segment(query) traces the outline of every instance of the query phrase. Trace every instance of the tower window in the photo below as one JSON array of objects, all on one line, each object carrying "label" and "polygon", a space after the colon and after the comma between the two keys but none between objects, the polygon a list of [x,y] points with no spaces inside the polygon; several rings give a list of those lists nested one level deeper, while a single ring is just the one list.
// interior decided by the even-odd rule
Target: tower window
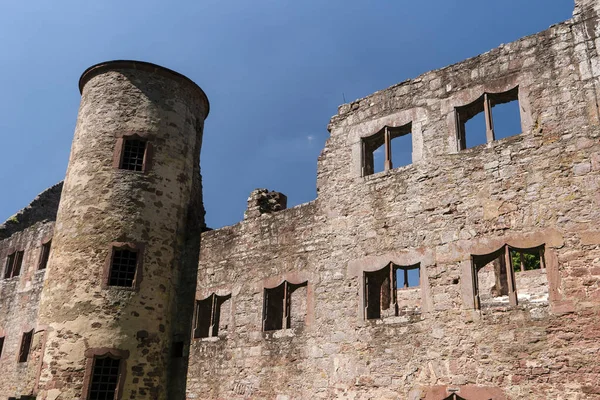
[{"label": "tower window", "polygon": [[119,382],[121,362],[120,359],[109,356],[99,357],[94,358],[88,400],[113,400],[117,391],[117,387]]},{"label": "tower window", "polygon": [[123,148],[121,158],[120,169],[136,171],[144,171],[144,166],[146,154],[146,141],[132,138],[126,138],[123,142]]},{"label": "tower window", "polygon": [[264,294],[263,317],[263,330],[268,331],[295,328],[300,326],[304,323],[306,316],[306,294],[307,282],[293,284],[286,281],[274,288],[264,288]]},{"label": "tower window", "polygon": [[24,251],[16,251],[9,255],[6,262],[5,269],[4,278],[6,279],[14,277],[19,275],[20,273],[24,255]]},{"label": "tower window", "polygon": [[469,104],[455,108],[456,122],[459,151],[507,137],[515,135],[521,132],[521,122],[518,98],[518,86],[506,92],[500,93],[484,93],[480,98]]},{"label": "tower window", "polygon": [[20,363],[25,362],[27,362],[29,355],[33,338],[34,330],[30,330],[30,331],[23,333],[21,344],[19,352],[19,356],[18,360]]},{"label": "tower window", "polygon": [[46,269],[48,262],[50,253],[51,245],[51,241],[48,241],[42,245],[39,264],[38,269],[41,270]]},{"label": "tower window", "polygon": [[194,330],[194,338],[198,338],[215,337],[226,332],[228,328],[228,321],[229,313],[222,311],[226,302],[228,302],[231,298],[231,294],[224,296],[219,296],[214,293],[205,299],[196,302],[196,310]]},{"label": "tower window", "polygon": [[0,357],[1,357],[3,349],[5,338],[3,335],[1,338],[0,336]]},{"label": "tower window", "polygon": [[365,176],[403,166],[412,164],[412,123],[397,127],[390,127],[386,126],[381,130],[370,136],[362,139],[362,176]]},{"label": "tower window", "polygon": [[110,286],[133,287],[136,276],[138,259],[138,251],[125,248],[113,249],[112,262],[111,261],[110,273],[108,281],[108,285]]}]

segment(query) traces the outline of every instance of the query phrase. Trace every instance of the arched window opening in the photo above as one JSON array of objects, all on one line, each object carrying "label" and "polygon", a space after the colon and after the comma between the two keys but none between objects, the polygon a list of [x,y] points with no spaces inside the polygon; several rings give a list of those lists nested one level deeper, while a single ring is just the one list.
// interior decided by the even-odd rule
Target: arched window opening
[{"label": "arched window opening", "polygon": [[226,306],[231,298],[231,294],[223,296],[219,296],[214,293],[204,299],[196,301],[196,307],[194,329],[194,338],[201,338],[216,337],[220,335],[226,334],[229,326],[229,320],[230,314],[227,310]]},{"label": "arched window opening", "polygon": [[381,130],[370,136],[362,139],[362,176],[365,176],[403,166],[410,165],[412,161],[412,123],[407,124],[399,127],[390,127],[386,126]]},{"label": "arched window opening", "polygon": [[364,273],[364,313],[366,319],[380,319],[386,317],[420,312],[420,290],[412,290],[420,287],[420,264],[416,264],[408,266],[402,266],[390,263],[380,270]]},{"label": "arched window opening", "polygon": [[284,281],[277,287],[264,289],[263,320],[263,331],[269,331],[302,327],[305,323],[307,311],[307,290],[308,282],[306,281],[298,284],[294,284]]},{"label": "arched window opening", "polygon": [[534,302],[547,301],[548,295],[548,289],[545,269],[544,246],[529,248],[518,248],[505,245],[495,252],[483,255],[472,255],[474,299],[474,308],[479,309],[497,306],[517,305],[522,302]]},{"label": "arched window opening", "polygon": [[485,93],[475,101],[469,104],[455,108],[456,123],[458,138],[458,144],[459,150],[463,150],[521,133],[521,125],[520,108],[518,98],[518,86],[508,91],[501,93]]}]

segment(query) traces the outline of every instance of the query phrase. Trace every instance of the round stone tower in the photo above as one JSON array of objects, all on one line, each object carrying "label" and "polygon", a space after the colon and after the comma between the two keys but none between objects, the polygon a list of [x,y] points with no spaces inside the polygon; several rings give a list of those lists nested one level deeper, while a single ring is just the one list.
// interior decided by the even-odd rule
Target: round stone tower
[{"label": "round stone tower", "polygon": [[[110,61],[92,66],[82,74],[79,85],[82,96],[69,163],[59,208],[39,313],[40,329],[47,330],[38,397],[44,399],[145,399],[166,399],[169,384],[167,371],[173,366],[173,358],[184,358],[191,317],[190,306],[182,306],[182,293],[194,293],[195,275],[182,277],[197,260],[197,249],[199,234],[190,236],[190,232],[198,233],[203,223],[199,160],[204,121],[209,111],[208,99],[200,87],[181,74],[153,64],[134,61]],[[182,282],[192,282],[194,289],[182,287]]]}]

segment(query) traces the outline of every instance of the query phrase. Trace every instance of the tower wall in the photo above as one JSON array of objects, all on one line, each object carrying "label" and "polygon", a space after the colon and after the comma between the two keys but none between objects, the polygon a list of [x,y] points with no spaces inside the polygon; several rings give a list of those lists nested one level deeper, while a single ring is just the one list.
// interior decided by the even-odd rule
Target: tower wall
[{"label": "tower wall", "polygon": [[[84,73],[80,81],[82,96],[68,168],[56,223],[52,253],[43,290],[39,314],[40,325],[48,329],[38,395],[44,399],[85,399],[93,359],[108,354],[122,356],[119,397],[123,399],[167,399],[167,374],[173,349],[173,334],[179,334],[191,316],[173,312],[177,309],[180,272],[189,243],[186,232],[198,228],[203,214],[199,190],[199,158],[203,125],[209,109],[208,100],[201,89],[184,76],[152,64],[128,61],[114,61],[93,66]],[[113,249],[123,244],[131,246],[139,253],[134,287],[118,287],[107,284]],[[123,141],[132,135],[147,141],[143,172],[119,169]]]}]

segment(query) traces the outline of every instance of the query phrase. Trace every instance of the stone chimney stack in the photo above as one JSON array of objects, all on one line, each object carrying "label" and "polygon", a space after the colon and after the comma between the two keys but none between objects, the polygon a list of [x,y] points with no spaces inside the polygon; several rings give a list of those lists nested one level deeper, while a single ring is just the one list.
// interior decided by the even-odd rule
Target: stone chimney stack
[{"label": "stone chimney stack", "polygon": [[287,198],[283,193],[267,190],[269,189],[256,189],[250,193],[248,200],[248,205],[244,217],[246,219],[257,217],[263,214],[277,212],[286,209],[287,205]]}]

